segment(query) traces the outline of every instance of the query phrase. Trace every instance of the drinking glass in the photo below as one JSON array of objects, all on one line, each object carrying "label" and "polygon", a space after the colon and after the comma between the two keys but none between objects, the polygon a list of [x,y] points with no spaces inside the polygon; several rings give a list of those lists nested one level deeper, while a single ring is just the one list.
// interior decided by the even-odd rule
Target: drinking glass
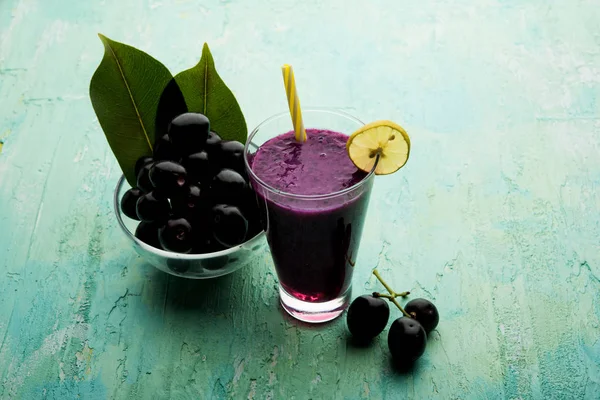
[{"label": "drinking glass", "polygon": [[[286,193],[267,184],[251,170],[253,156],[259,147],[272,138],[290,131],[292,127],[289,113],[281,113],[265,120],[252,131],[246,144],[244,158],[250,182],[257,195],[263,225],[279,281],[279,291],[281,304],[288,313],[299,320],[315,323],[329,321],[340,315],[347,308],[351,295],[351,283],[374,177],[373,170],[357,183],[352,186],[336,192],[317,195],[305,195]],[[364,125],[360,120],[343,112],[321,109],[304,109],[303,113],[304,127],[330,130],[348,135]]]}]

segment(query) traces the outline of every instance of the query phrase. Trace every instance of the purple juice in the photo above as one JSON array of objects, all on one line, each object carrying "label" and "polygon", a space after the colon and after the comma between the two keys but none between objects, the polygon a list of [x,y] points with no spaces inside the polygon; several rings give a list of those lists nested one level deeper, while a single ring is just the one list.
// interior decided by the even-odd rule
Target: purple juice
[{"label": "purple juice", "polygon": [[[347,155],[346,147],[347,135],[327,130],[307,129],[308,142],[300,143],[295,140],[293,131],[278,136],[264,143],[253,156],[251,168],[256,176],[265,184],[277,190],[267,190],[260,183],[252,182],[258,196],[264,226],[274,262],[281,285],[286,292],[299,300],[313,302],[323,302],[335,299],[344,294],[350,285],[372,184],[371,178],[358,188],[349,189],[366,178],[367,174],[357,169]],[[303,198],[296,195],[320,197]]]}]

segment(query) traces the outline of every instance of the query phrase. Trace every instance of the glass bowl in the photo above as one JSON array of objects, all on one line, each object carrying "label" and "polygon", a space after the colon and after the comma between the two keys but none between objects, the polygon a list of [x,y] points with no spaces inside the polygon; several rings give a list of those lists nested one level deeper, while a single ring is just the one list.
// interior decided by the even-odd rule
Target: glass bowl
[{"label": "glass bowl", "polygon": [[130,188],[123,175],[117,184],[114,194],[114,209],[118,223],[136,252],[148,262],[160,270],[179,277],[194,279],[207,279],[222,276],[233,272],[247,265],[266,245],[265,236],[263,231],[240,245],[217,252],[201,254],[181,254],[158,249],[139,240],[134,234],[138,222],[129,218],[122,213],[120,205],[120,200],[125,192]]}]

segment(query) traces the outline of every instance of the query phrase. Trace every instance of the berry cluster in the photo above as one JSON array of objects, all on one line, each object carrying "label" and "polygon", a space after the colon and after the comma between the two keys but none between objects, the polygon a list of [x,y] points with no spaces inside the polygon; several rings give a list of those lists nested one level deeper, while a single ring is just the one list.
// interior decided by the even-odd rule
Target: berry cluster
[{"label": "berry cluster", "polygon": [[214,132],[210,131],[210,122],[206,116],[196,113],[185,113],[174,118],[169,125],[167,133],[156,141],[152,157],[141,157],[136,163],[137,187],[128,190],[121,199],[121,209],[127,217],[140,221],[135,232],[136,237],[151,246],[169,251],[181,253],[209,253],[238,245],[258,234],[261,230],[255,194],[249,184],[243,161],[244,145],[240,142],[223,140]]},{"label": "berry cluster", "polygon": [[427,300],[420,298],[409,301],[403,309],[395,298],[408,296],[409,292],[395,293],[381,277],[376,269],[374,274],[390,294],[374,293],[370,295],[364,295],[355,299],[349,307],[347,315],[347,324],[351,333],[356,340],[363,343],[369,342],[383,331],[388,323],[390,312],[386,299],[394,303],[404,315],[393,322],[388,333],[388,347],[396,364],[403,367],[408,367],[424,353],[428,334],[437,327],[439,320],[439,314],[434,304]]}]

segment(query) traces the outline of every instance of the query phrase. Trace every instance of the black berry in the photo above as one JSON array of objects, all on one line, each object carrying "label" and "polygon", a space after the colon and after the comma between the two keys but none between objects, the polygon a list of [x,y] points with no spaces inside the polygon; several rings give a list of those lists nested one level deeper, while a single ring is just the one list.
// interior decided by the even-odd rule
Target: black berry
[{"label": "black berry", "polygon": [[229,256],[227,255],[221,255],[223,256],[214,257],[206,260],[203,264],[204,268],[212,271],[219,270],[224,268],[228,265],[229,261]]},{"label": "black berry", "polygon": [[202,234],[200,238],[196,238],[193,249],[192,248],[192,253],[199,254],[203,254],[217,252],[226,249],[227,247],[223,245],[216,241],[213,237],[208,235]]},{"label": "black berry", "polygon": [[354,338],[361,342],[367,342],[381,333],[387,324],[390,313],[389,307],[386,300],[381,298],[377,298],[370,295],[363,295],[355,299],[351,304],[348,310],[347,319],[348,328]]},{"label": "black berry", "polygon": [[244,163],[244,146],[242,143],[235,141],[221,141],[216,148],[216,152],[219,164],[222,168],[229,168],[239,173],[244,177],[246,174]]},{"label": "black berry", "polygon": [[185,168],[181,165],[172,161],[161,161],[154,164],[149,173],[150,180],[156,188],[167,192],[170,194],[175,193],[185,187],[187,180],[187,173]]},{"label": "black berry", "polygon": [[150,222],[157,221],[163,221],[167,220],[170,214],[170,207],[168,199],[160,194],[159,191],[154,191],[141,196],[138,200],[136,206],[136,211],[138,218],[142,221]]},{"label": "black berry", "polygon": [[145,156],[139,158],[136,162],[135,167],[135,173],[136,177],[137,177],[142,168],[147,164],[151,163],[155,160],[151,157]]},{"label": "black berry", "polygon": [[159,239],[162,246],[165,250],[181,253],[187,253],[191,251],[193,246],[193,233],[191,224],[184,218],[170,219],[164,226],[159,229]]},{"label": "black berry", "polygon": [[185,166],[186,170],[193,180],[197,182],[204,182],[212,177],[212,171],[214,167],[210,162],[210,157],[206,151],[202,151],[197,153],[193,153],[184,159],[183,164]]},{"label": "black berry", "polygon": [[395,363],[401,366],[409,366],[415,361],[424,353],[426,346],[427,335],[424,329],[418,321],[414,319],[406,317],[400,317],[393,322],[389,330],[388,337],[388,346]]},{"label": "black berry", "polygon": [[232,247],[244,242],[248,231],[248,222],[239,209],[236,207],[224,204],[218,204],[212,208],[212,226],[214,238],[221,244],[228,247]]},{"label": "black berry", "polygon": [[174,214],[181,217],[186,217],[189,221],[190,219],[197,220],[200,218],[202,213],[207,211],[208,203],[199,186],[195,185],[190,185],[185,192],[180,195],[172,197],[171,202]]},{"label": "black berry", "polygon": [[260,219],[260,214],[256,194],[252,190],[248,190],[246,195],[242,198],[238,207],[248,221],[248,230],[247,239],[252,238],[258,234],[263,228],[262,223]]},{"label": "black berry", "polygon": [[213,179],[211,184],[212,196],[216,202],[228,203],[245,199],[248,194],[249,187],[244,177],[234,170],[228,169],[222,169]]},{"label": "black berry", "polygon": [[140,170],[137,176],[137,186],[142,192],[147,193],[151,192],[154,188],[152,183],[150,180],[149,174],[150,170],[155,163],[146,163]]},{"label": "black berry", "polygon": [[172,258],[168,258],[170,259],[167,259],[167,267],[172,271],[178,274],[182,274],[186,272],[191,268],[192,264],[189,260],[185,260]]},{"label": "black berry", "polygon": [[179,153],[185,156],[203,150],[210,130],[210,124],[207,117],[198,113],[184,113],[174,118],[169,125],[169,135],[172,141]]},{"label": "black berry", "polygon": [[181,156],[173,144],[169,135],[165,134],[158,139],[155,144],[154,151],[154,159],[157,161],[162,161],[167,160],[179,162],[181,160]]},{"label": "black berry", "polygon": [[217,150],[218,146],[221,141],[222,140],[218,134],[212,131],[210,131],[206,140],[205,147],[206,151],[209,152],[213,152]]},{"label": "black berry", "polygon": [[140,222],[137,227],[135,233],[135,237],[147,244],[156,248],[161,249],[158,236],[158,231],[160,227],[160,224],[153,222]]},{"label": "black berry", "polygon": [[139,217],[137,215],[136,210],[137,200],[144,194],[137,188],[132,188],[127,191],[123,196],[120,203],[122,212],[128,217],[135,220],[139,220]]},{"label": "black berry", "polygon": [[439,314],[435,305],[428,300],[421,298],[410,300],[404,307],[405,311],[420,323],[428,334],[434,329],[436,328],[439,322]]}]

